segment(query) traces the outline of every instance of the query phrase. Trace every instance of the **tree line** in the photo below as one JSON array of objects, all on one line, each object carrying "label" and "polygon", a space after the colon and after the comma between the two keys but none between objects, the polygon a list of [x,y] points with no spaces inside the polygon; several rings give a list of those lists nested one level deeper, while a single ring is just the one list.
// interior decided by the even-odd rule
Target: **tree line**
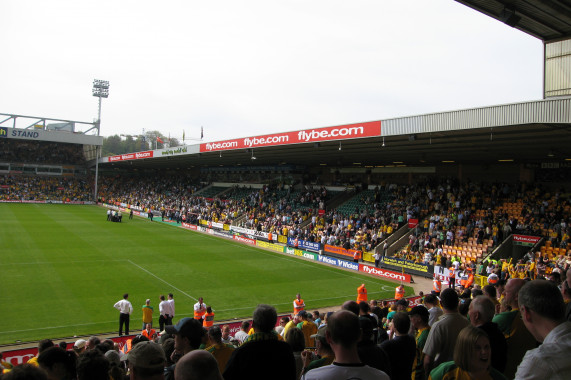
[{"label": "tree line", "polygon": [[147,131],[142,135],[120,135],[116,134],[108,137],[104,137],[102,149],[102,156],[117,155],[127,153],[172,147],[176,147],[182,145],[177,138],[170,138],[157,131]]}]

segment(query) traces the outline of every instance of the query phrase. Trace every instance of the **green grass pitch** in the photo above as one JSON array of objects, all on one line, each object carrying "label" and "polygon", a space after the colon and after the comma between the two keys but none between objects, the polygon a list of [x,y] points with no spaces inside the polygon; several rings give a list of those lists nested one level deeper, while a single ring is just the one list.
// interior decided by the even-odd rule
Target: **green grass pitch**
[{"label": "green grass pitch", "polygon": [[[394,283],[268,251],[137,217],[130,221],[125,214],[122,223],[106,222],[106,209],[95,206],[28,204],[5,204],[0,204],[0,285],[2,325],[0,332],[0,344],[116,332],[118,328],[118,311],[112,307],[127,291],[134,308],[131,318],[131,332],[137,332],[142,326],[141,306],[148,297],[155,310],[154,322],[158,327],[158,306],[160,294],[174,293],[176,308],[175,322],[182,317],[191,316],[196,299],[201,296],[216,312],[215,322],[227,319],[250,317],[255,306],[260,303],[273,304],[280,313],[291,312],[294,295],[300,291],[309,310],[338,305],[349,299],[355,299],[357,287],[363,282],[367,284],[370,298],[391,298],[394,294]],[[407,294],[412,294],[411,288],[407,288]]]}]

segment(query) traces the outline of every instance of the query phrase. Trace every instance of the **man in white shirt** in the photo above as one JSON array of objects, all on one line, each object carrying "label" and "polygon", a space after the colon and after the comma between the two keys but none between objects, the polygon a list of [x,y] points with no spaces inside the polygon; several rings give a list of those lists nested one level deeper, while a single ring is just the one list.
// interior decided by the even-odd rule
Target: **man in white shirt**
[{"label": "man in white shirt", "polygon": [[[165,300],[165,296],[164,295],[160,295],[159,312],[160,313],[159,318],[159,325],[160,331],[164,331],[166,325],[168,325],[169,314],[169,302]],[[171,320],[172,322],[172,317]]]},{"label": "man in white shirt", "polygon": [[168,296],[168,300],[167,300],[169,307],[169,316],[167,320],[167,325],[172,325],[172,321],[175,315],[175,303],[174,298],[172,293],[169,293]]},{"label": "man in white shirt", "polygon": [[235,334],[234,339],[238,341],[241,345],[248,337],[248,330],[251,324],[247,321],[243,321],[241,325],[241,329]]},{"label": "man in white shirt", "polygon": [[203,317],[206,313],[206,309],[207,305],[203,303],[203,297],[199,297],[198,302],[194,304],[194,319],[196,319],[202,322]]},{"label": "man in white shirt", "polygon": [[384,372],[364,364],[361,361],[358,354],[357,344],[361,336],[361,330],[358,316],[347,310],[341,310],[332,314],[328,323],[328,328],[325,332],[325,337],[332,350],[335,354],[335,361],[331,364],[310,370],[302,376],[302,380],[335,379],[358,379],[367,380],[371,379],[382,380],[389,380],[389,376]]},{"label": "man in white shirt", "polygon": [[564,315],[565,305],[560,291],[554,283],[544,280],[535,280],[523,285],[518,294],[518,302],[523,322],[533,337],[542,344],[537,348],[528,350],[516,372],[515,379],[568,379],[571,372],[571,363],[568,359],[571,355],[571,322],[565,321]]},{"label": "man in white shirt", "polygon": [[125,293],[122,300],[118,301],[114,306],[116,309],[120,311],[119,328],[119,336],[122,336],[123,326],[125,324],[125,334],[129,336],[129,327],[130,315],[133,310],[132,304],[128,300],[128,295],[129,294]]}]

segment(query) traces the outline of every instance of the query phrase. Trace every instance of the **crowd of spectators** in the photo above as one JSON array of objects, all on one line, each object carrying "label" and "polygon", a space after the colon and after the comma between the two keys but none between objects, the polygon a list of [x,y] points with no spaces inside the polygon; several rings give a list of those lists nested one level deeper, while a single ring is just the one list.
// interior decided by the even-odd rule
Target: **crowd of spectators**
[{"label": "crowd of spectators", "polygon": [[90,201],[93,199],[91,185],[87,179],[75,176],[73,177],[17,175],[0,175],[0,200],[5,201],[11,200],[16,201]]},{"label": "crowd of spectators", "polygon": [[[0,142],[0,157],[4,157],[3,162],[20,164],[24,163],[31,164],[67,164],[80,165],[85,163],[85,157],[83,153],[83,146],[79,144],[70,144],[42,141],[22,140],[2,139]],[[5,160],[9,157],[9,161]]]},{"label": "crowd of spectators", "polygon": [[523,185],[515,186],[487,184],[476,187],[467,185],[460,187],[451,187],[448,191],[443,188],[438,189],[439,196],[435,198],[431,190],[428,191],[428,199],[436,200],[426,204],[429,212],[419,223],[414,233],[410,235],[409,243],[396,255],[412,261],[442,265],[448,260],[460,257],[463,262],[474,262],[486,256],[488,252],[513,233],[538,236],[548,239],[551,245],[566,249],[569,242],[569,222],[571,222],[571,202],[568,195],[564,196],[558,191],[552,193],[537,187],[530,189]]},{"label": "crowd of spectators", "polygon": [[[207,185],[198,178],[182,174],[153,173],[144,175],[116,176],[101,176],[99,183],[99,199],[108,202],[118,202],[154,212],[179,223],[188,221],[196,223],[200,220],[230,224],[303,240],[369,252],[412,218],[418,220],[418,226],[410,236],[408,243],[396,256],[423,263],[442,263],[458,255],[462,261],[475,261],[483,257],[513,232],[545,236],[553,247],[565,248],[569,242],[571,215],[569,196],[561,191],[550,192],[538,186],[492,183],[483,184],[461,183],[450,180],[433,180],[411,185],[382,185],[370,190],[358,191],[352,200],[331,209],[328,204],[336,196],[324,187],[303,185],[286,186],[282,183],[267,184],[258,189],[244,186],[223,189],[212,197],[202,197],[199,192]],[[2,176],[0,180],[0,199],[43,200],[55,199],[86,200],[90,198],[91,190],[84,179],[76,179],[23,176]]]},{"label": "crowd of spectators", "polygon": [[56,346],[51,340],[39,341],[38,355],[23,365],[14,367],[2,361],[2,380],[21,379],[62,379],[69,380],[108,379],[174,379],[178,380],[203,379],[320,379],[335,378],[341,374],[346,378],[383,379],[435,379],[459,378],[526,379],[535,378],[564,379],[571,370],[571,363],[563,359],[571,353],[571,272],[567,266],[562,285],[551,279],[526,280],[514,278],[481,288],[477,285],[467,289],[449,289],[423,296],[417,306],[411,307],[405,297],[396,301],[347,301],[336,311],[310,313],[303,309],[289,317],[278,318],[275,308],[269,305],[259,305],[253,312],[252,325],[246,322],[235,336],[231,336],[227,325],[206,328],[196,319],[187,317],[167,326],[161,334],[148,337],[143,332],[121,347],[110,339],[102,340],[96,336],[70,344],[62,342]]}]

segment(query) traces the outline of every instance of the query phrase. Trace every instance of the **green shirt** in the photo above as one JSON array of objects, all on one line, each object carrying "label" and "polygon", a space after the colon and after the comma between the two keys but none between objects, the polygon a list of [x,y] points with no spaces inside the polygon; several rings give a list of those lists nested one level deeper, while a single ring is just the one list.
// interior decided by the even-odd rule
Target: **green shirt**
[{"label": "green shirt", "polygon": [[515,317],[519,315],[519,310],[515,310],[503,312],[498,314],[493,317],[492,322],[497,323],[500,330],[506,337],[510,337],[512,333],[512,328]]}]

